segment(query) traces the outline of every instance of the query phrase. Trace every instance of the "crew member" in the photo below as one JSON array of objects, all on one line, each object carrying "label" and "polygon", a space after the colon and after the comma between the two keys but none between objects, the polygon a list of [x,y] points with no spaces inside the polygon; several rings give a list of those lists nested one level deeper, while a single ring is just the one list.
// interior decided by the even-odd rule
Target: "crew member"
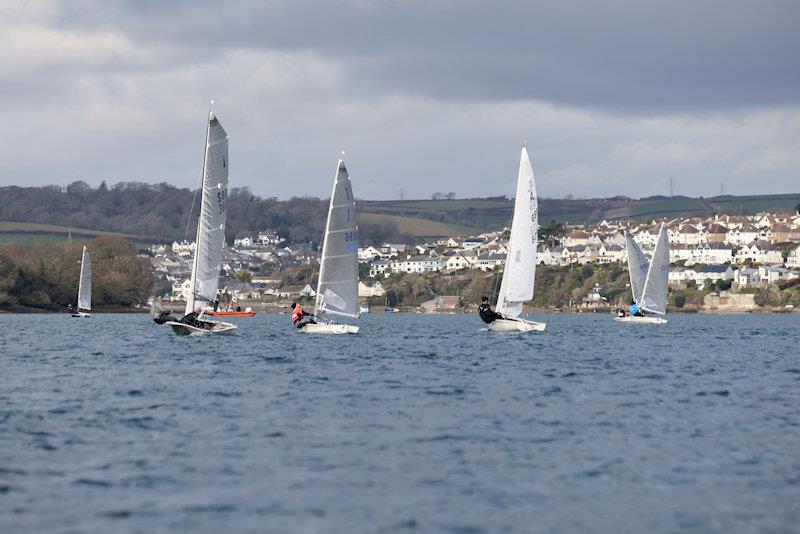
[{"label": "crew member", "polygon": [[631,316],[641,316],[643,315],[641,310],[639,306],[635,301],[631,301],[631,304],[629,310]]},{"label": "crew member", "polygon": [[312,316],[307,317],[302,308],[300,304],[296,303],[291,303],[292,315],[292,320],[294,324],[298,329],[302,328],[308,324],[316,324],[312,317]]},{"label": "crew member", "polygon": [[503,315],[499,314],[492,310],[490,306],[488,297],[485,296],[481,298],[481,303],[479,307],[479,315],[482,320],[487,324],[492,322],[498,319],[504,319]]}]

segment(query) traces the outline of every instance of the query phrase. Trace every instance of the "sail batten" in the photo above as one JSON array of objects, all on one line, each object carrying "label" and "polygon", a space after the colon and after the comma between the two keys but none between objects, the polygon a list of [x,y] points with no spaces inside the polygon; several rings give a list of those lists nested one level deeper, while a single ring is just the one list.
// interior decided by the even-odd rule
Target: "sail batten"
[{"label": "sail batten", "polygon": [[191,293],[187,301],[186,310],[187,314],[194,310],[196,300],[212,302],[217,296],[219,272],[225,235],[227,188],[228,190],[228,136],[216,117],[210,112],[207,133],[207,139],[203,174],[200,216],[198,224],[191,283]]},{"label": "sail batten", "polygon": [[81,269],[80,273],[78,294],[77,307],[78,310],[91,310],[92,273],[92,268],[90,255],[86,246],[84,246],[82,252]]},{"label": "sail batten", "polygon": [[538,204],[533,169],[526,148],[522,147],[521,152],[515,202],[507,255],[496,308],[499,313],[512,317],[518,317],[522,311],[522,305],[533,297],[536,262],[536,252],[538,233]]},{"label": "sail batten", "polygon": [[316,298],[315,312],[354,318],[359,318],[358,291],[358,239],[356,207],[350,179],[344,161],[339,159],[332,191],[325,231]]}]

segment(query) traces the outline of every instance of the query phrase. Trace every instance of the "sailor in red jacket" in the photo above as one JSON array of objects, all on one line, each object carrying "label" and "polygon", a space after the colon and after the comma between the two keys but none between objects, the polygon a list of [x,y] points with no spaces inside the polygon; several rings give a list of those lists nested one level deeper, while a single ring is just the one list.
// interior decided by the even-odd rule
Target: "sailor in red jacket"
[{"label": "sailor in red jacket", "polygon": [[300,304],[296,303],[291,303],[292,315],[292,320],[295,325],[298,329],[303,327],[307,324],[316,324],[314,320],[309,315],[306,320],[306,315],[303,310]]}]

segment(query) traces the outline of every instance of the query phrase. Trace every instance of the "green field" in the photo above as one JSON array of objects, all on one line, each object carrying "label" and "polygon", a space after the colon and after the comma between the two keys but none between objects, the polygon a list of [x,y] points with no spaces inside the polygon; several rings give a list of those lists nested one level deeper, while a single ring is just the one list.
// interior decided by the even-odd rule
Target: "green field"
[{"label": "green field", "polygon": [[11,244],[28,245],[37,240],[50,240],[63,241],[71,237],[79,242],[101,236],[113,236],[125,238],[135,242],[138,248],[145,248],[151,243],[142,241],[140,237],[128,234],[80,228],[73,228],[57,225],[4,221],[0,221],[0,244]]},{"label": "green field", "polygon": [[362,213],[358,217],[365,222],[370,223],[375,223],[383,221],[388,221],[396,225],[398,233],[414,237],[445,237],[469,235],[476,232],[476,228],[456,225],[446,224],[425,219],[392,215],[369,213]]}]

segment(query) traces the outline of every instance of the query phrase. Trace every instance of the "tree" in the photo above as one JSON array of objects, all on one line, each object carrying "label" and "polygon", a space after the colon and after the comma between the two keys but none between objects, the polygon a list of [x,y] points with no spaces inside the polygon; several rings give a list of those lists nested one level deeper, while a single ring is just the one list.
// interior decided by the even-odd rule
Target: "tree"
[{"label": "tree", "polygon": [[245,282],[249,283],[252,279],[252,274],[249,270],[243,269],[238,271],[234,274],[234,278],[241,282]]}]

